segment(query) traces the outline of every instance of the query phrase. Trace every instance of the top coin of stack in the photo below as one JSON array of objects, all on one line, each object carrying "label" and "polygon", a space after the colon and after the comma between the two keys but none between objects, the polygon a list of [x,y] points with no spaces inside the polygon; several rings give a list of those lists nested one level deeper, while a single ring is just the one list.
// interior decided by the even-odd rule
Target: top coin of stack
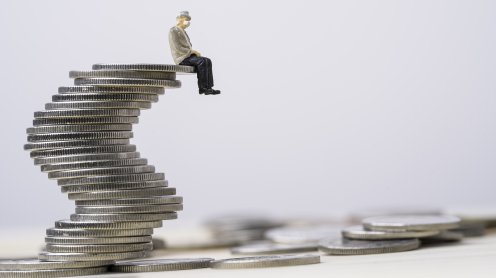
[{"label": "top coin of stack", "polygon": [[96,64],[91,71],[70,71],[70,77],[74,79],[75,86],[60,87],[57,94],[53,95],[51,103],[47,103],[44,111],[34,112],[33,127],[27,128],[28,142],[25,146],[34,161],[49,178],[56,180],[64,193],[68,193],[70,199],[76,201],[76,212],[67,220],[56,221],[55,227],[47,229],[46,250],[39,255],[39,259],[45,261],[110,261],[143,257],[152,249],[151,236],[153,229],[163,226],[161,221],[178,218],[176,212],[182,210],[182,198],[175,195],[175,188],[169,187],[163,173],[156,173],[154,166],[147,164],[147,160],[141,157],[135,146],[129,143],[133,136],[132,125],[137,123],[140,110],[147,109],[168,89],[178,88],[182,85],[176,78],[176,73],[194,73],[194,68],[185,66],[146,64]]}]

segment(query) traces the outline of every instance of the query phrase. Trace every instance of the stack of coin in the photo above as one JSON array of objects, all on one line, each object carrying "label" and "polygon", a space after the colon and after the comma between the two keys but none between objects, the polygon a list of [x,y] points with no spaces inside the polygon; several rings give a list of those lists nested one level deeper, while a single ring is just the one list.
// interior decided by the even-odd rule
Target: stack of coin
[{"label": "stack of coin", "polygon": [[152,248],[152,230],[162,226],[162,221],[177,218],[177,211],[182,210],[182,197],[176,195],[175,188],[169,187],[164,174],[155,172],[155,167],[149,164],[129,141],[133,137],[132,124],[137,124],[140,110],[149,108],[167,88],[179,88],[181,84],[176,78],[176,73],[193,73],[195,68],[183,66],[144,64],[96,64],[91,71],[70,71],[70,77],[74,79],[75,86],[60,87],[57,94],[53,95],[51,103],[46,104],[44,111],[34,112],[33,127],[27,128],[28,142],[25,146],[34,161],[49,178],[56,180],[62,191],[76,203],[76,210],[69,220],[56,221],[55,227],[47,229],[46,250],[39,255],[39,259],[45,261],[111,261],[144,257]]},{"label": "stack of coin", "polygon": [[325,239],[320,242],[319,249],[325,253],[332,255],[357,255],[374,254],[407,251],[413,250],[419,248],[422,243],[454,241],[458,241],[463,238],[463,234],[451,230],[459,227],[461,221],[458,217],[446,215],[424,214],[419,215],[398,215],[370,217],[362,220],[362,226],[355,226],[347,228],[342,231],[343,238],[339,239]]}]

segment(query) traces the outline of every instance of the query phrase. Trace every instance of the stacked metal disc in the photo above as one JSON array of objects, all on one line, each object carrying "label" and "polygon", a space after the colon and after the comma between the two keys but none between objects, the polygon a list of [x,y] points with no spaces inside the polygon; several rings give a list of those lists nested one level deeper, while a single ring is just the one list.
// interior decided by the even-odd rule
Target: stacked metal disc
[{"label": "stacked metal disc", "polygon": [[39,259],[45,261],[110,261],[145,257],[152,248],[152,230],[162,226],[162,221],[177,218],[177,211],[182,210],[182,198],[176,195],[175,188],[169,187],[163,173],[156,172],[154,165],[148,165],[147,160],[141,157],[135,145],[129,143],[133,136],[132,125],[137,123],[140,110],[150,108],[167,89],[179,88],[181,84],[176,78],[176,72],[189,73],[195,72],[192,67],[169,65],[137,64],[133,65],[96,64],[91,71],[70,71],[70,77],[74,79],[75,86],[59,87],[58,94],[52,95],[52,102],[47,104],[44,111],[35,112],[33,126],[27,129],[28,141],[24,148],[30,151],[35,164],[52,179],[56,180],[61,189],[71,200],[75,200],[76,210],[69,220],[56,221],[55,227],[47,229],[46,250],[39,255]]}]

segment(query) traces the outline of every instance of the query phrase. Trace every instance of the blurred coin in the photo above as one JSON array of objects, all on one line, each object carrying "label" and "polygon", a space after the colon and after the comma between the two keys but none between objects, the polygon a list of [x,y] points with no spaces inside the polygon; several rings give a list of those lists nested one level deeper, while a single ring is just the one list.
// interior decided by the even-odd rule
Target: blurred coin
[{"label": "blurred coin", "polygon": [[66,245],[46,244],[46,251],[50,252],[59,253],[109,253],[130,252],[146,250],[147,251],[151,251],[153,247],[152,243],[150,242],[148,243],[142,243],[120,244],[111,244],[89,245]]},{"label": "blurred coin", "polygon": [[375,231],[364,230],[362,226],[354,226],[352,227],[346,228],[342,231],[342,235],[346,238],[351,239],[376,240],[398,239],[415,238],[420,238],[438,235],[439,231],[435,230],[419,231],[395,231],[393,232]]},{"label": "blurred coin", "polygon": [[448,242],[454,242],[461,241],[464,237],[463,233],[456,231],[447,230],[443,230],[437,235],[429,237],[423,238],[422,239],[422,243],[429,244],[439,243]]},{"label": "blurred coin", "polygon": [[316,226],[292,227],[285,227],[268,230],[265,234],[265,237],[268,239],[278,243],[292,244],[301,243],[318,243],[321,239],[328,238],[341,239],[341,231],[342,227],[334,225],[314,225]]},{"label": "blurred coin", "polygon": [[177,219],[177,212],[168,212],[166,213],[161,213],[139,214],[71,214],[71,220],[76,221],[98,221],[107,222],[112,221],[119,222],[142,221],[150,222],[148,221],[166,220]]},{"label": "blurred coin", "polygon": [[103,267],[76,268],[51,269],[35,270],[0,270],[0,277],[19,278],[49,278],[58,277],[79,276],[94,275],[103,273],[107,272],[107,266]]},{"label": "blurred coin", "polygon": [[229,269],[252,268],[275,267],[286,266],[290,266],[312,264],[320,263],[320,256],[316,255],[304,254],[299,255],[281,255],[263,256],[249,257],[235,258],[219,260],[215,260],[211,262],[210,267],[217,269]]},{"label": "blurred coin", "polygon": [[288,253],[309,252],[313,252],[318,251],[318,246],[315,244],[277,244],[265,242],[260,243],[256,243],[248,244],[232,248],[231,249],[231,253],[234,254],[253,255],[258,254],[262,255],[263,254],[277,254]]},{"label": "blurred coin", "polygon": [[340,239],[342,240],[331,239],[333,240],[322,240],[319,244],[319,250],[329,255],[358,255],[375,254],[408,251],[419,248],[421,242],[417,239],[407,239],[389,240],[377,241]]},{"label": "blurred coin", "polygon": [[130,273],[149,272],[171,271],[176,270],[182,270],[202,268],[206,268],[210,266],[210,262],[214,260],[210,258],[195,258],[189,259],[183,258],[181,259],[169,259],[151,260],[135,261],[117,262],[110,267],[109,271],[112,272]]},{"label": "blurred coin", "polygon": [[46,230],[46,236],[61,237],[119,237],[142,236],[147,236],[153,234],[153,228],[122,229],[118,229],[112,230],[108,229],[92,230],[81,228],[50,228]]},{"label": "blurred coin", "polygon": [[459,226],[460,220],[458,217],[446,215],[407,215],[403,216],[380,216],[367,218],[363,220],[364,227],[369,230],[386,231],[394,231],[396,230],[409,231],[442,230],[456,228]]},{"label": "blurred coin", "polygon": [[91,261],[114,260],[122,260],[131,259],[142,258],[149,255],[149,251],[137,251],[133,252],[108,253],[61,253],[41,252],[39,255],[39,259],[43,261]]},{"label": "blurred coin", "polygon": [[32,258],[34,259],[0,259],[0,270],[49,270],[54,269],[77,268],[84,268],[104,266],[112,264],[112,261],[103,261],[81,262],[50,262],[42,261]]},{"label": "blurred coin", "polygon": [[380,207],[364,209],[351,213],[350,218],[351,223],[361,224],[362,220],[366,218],[378,216],[393,216],[416,215],[442,215],[442,211],[439,207],[423,206],[414,206],[410,207],[406,206],[400,207]]},{"label": "blurred coin", "polygon": [[93,238],[71,237],[45,237],[45,242],[49,244],[62,245],[92,245],[119,244],[142,243],[152,242],[152,236],[135,236],[133,237],[111,237]]}]

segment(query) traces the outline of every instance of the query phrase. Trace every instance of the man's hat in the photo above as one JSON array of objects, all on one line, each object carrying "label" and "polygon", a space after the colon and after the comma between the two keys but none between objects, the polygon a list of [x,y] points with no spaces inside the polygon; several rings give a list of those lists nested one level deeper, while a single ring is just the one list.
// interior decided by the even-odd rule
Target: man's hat
[{"label": "man's hat", "polygon": [[191,20],[191,16],[190,16],[188,11],[181,11],[179,16],[177,17],[185,17],[189,20]]}]

